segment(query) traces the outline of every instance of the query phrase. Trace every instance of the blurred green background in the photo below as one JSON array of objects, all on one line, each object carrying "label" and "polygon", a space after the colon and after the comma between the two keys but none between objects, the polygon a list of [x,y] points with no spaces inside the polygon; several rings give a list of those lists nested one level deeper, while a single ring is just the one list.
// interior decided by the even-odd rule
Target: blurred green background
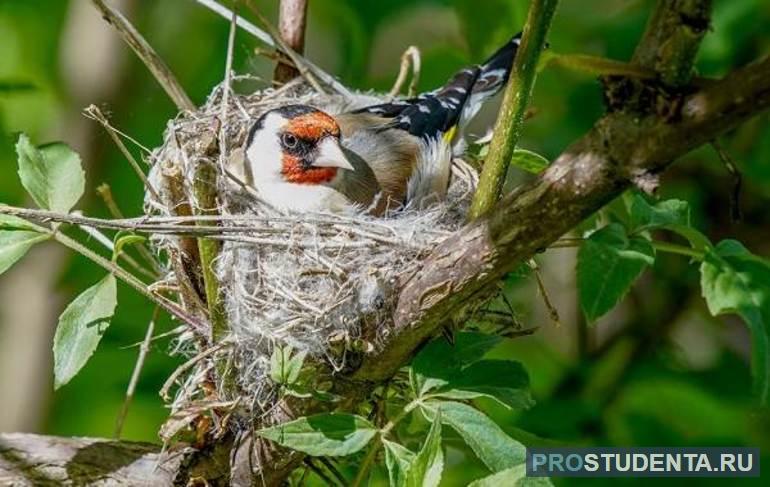
[{"label": "blurred green background", "polygon": [[[696,269],[683,259],[663,254],[617,309],[586,333],[577,302],[573,250],[550,250],[541,257],[545,281],[563,320],[560,328],[551,325],[532,281],[515,282],[510,292],[521,323],[541,328],[534,336],[512,340],[492,354],[522,360],[530,372],[537,406],[515,416],[481,403],[511,435],[531,444],[636,445],[757,445],[770,455],[770,418],[756,407],[750,392],[748,332],[738,319],[711,319],[700,294]],[[110,114],[114,124],[148,147],[158,146],[166,121],[175,115],[174,107],[141,64],[94,11],[89,0],[0,0],[0,202],[29,206],[17,177],[14,146],[18,132],[26,132],[38,143],[63,139],[83,155],[90,191],[79,207],[89,215],[109,216],[93,189],[108,182],[123,213],[136,216],[141,210],[141,186],[106,134],[80,111],[93,102]],[[100,279],[101,269],[50,244],[36,248],[0,281],[0,431],[31,431],[62,435],[111,436],[138,350],[129,346],[141,340],[153,309],[125,286],[120,288],[118,312],[93,359],[71,383],[54,393],[52,389],[50,344],[57,315],[78,292]],[[396,76],[401,53],[411,44],[421,48],[423,65],[420,89],[433,89],[464,64],[480,61],[522,27],[528,6],[526,0],[310,0],[307,55],[353,88],[388,90]],[[730,179],[711,148],[700,149],[675,165],[665,176],[661,195],[690,201],[696,225],[715,241],[727,237],[737,238],[756,254],[770,256],[770,124],[763,114],[722,139],[746,178],[741,200],[744,220],[735,224],[729,217]],[[228,23],[190,0],[127,0],[110,2],[124,12],[164,58],[197,104],[223,76]],[[643,0],[563,0],[548,41],[555,52],[591,54],[629,60],[654,2]],[[539,77],[533,102],[538,115],[528,122],[521,146],[553,158],[592,125],[603,109],[599,83],[583,74],[550,67]],[[764,0],[715,1],[713,28],[706,37],[697,64],[700,76],[719,76],[768,52],[770,45],[770,3]],[[167,412],[156,392],[179,360],[167,357],[168,341],[154,342],[122,435],[128,439],[152,441]],[[484,474],[483,466],[450,433],[444,485],[462,485]],[[270,79],[273,63],[253,53],[258,41],[239,31],[235,45],[235,71]],[[485,109],[472,130],[481,135],[494,120],[496,105]],[[276,1],[256,1],[271,19],[276,17]],[[563,486],[599,481],[558,480]],[[634,480],[612,480],[613,485],[639,483]],[[164,320],[159,332],[174,326]]]}]

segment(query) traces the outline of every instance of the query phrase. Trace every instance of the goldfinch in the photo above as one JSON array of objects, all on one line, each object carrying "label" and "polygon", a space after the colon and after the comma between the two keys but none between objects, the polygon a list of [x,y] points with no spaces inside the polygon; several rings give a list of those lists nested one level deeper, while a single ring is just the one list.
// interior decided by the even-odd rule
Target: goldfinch
[{"label": "goldfinch", "polygon": [[420,206],[444,197],[448,187],[452,159],[464,151],[463,130],[485,101],[500,91],[508,80],[520,39],[518,34],[482,64],[461,70],[442,87],[414,98],[370,106],[350,112],[333,115],[307,105],[291,105],[271,110],[261,115],[249,130],[244,150],[253,185],[263,199],[275,207],[296,212],[337,212],[362,211],[377,215],[412,205]]}]

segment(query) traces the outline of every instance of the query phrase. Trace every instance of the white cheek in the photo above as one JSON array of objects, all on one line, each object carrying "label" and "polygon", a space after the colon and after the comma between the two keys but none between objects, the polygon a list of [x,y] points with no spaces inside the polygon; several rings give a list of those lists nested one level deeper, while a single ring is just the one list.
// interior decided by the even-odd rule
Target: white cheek
[{"label": "white cheek", "polygon": [[282,162],[282,152],[277,135],[285,124],[286,120],[279,116],[271,114],[265,119],[263,128],[258,131],[246,152],[247,159],[255,182],[263,181],[270,182],[281,180]]}]

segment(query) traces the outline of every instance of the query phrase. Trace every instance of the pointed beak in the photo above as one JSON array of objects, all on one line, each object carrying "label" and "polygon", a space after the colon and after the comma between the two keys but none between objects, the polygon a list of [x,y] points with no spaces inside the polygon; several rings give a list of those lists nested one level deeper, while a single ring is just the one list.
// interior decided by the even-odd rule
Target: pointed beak
[{"label": "pointed beak", "polygon": [[317,167],[336,167],[354,171],[354,168],[348,160],[341,148],[337,139],[330,137],[325,137],[320,143],[318,147],[318,154],[312,166]]}]

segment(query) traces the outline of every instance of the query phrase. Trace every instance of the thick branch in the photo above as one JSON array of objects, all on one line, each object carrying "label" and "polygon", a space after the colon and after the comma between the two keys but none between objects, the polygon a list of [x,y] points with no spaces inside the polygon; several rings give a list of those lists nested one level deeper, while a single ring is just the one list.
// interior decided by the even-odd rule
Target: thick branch
[{"label": "thick branch", "polygon": [[701,41],[710,26],[711,0],[659,0],[649,21],[644,34],[636,49],[632,62],[641,66],[658,72],[661,80],[666,85],[676,87],[686,84],[690,79],[695,58]]},{"label": "thick branch", "polygon": [[659,173],[678,157],[728,131],[770,106],[770,58],[738,70],[724,79],[683,98],[676,123],[651,115],[641,119],[634,113],[616,112],[601,118],[590,132],[566,150],[540,177],[504,198],[494,212],[467,227],[442,243],[423,264],[424,271],[411,278],[403,287],[395,314],[395,329],[379,353],[369,356],[355,375],[359,379],[377,381],[387,378],[406,362],[417,346],[433,334],[444,320],[480,294],[487,293],[502,276],[546,247],[641,178]]},{"label": "thick branch", "polygon": [[1,434],[0,439],[0,485],[28,485],[43,486],[68,485],[172,485],[180,465],[182,455],[169,455],[161,459],[158,446],[142,443],[82,438],[68,438],[50,437],[31,434]]}]

